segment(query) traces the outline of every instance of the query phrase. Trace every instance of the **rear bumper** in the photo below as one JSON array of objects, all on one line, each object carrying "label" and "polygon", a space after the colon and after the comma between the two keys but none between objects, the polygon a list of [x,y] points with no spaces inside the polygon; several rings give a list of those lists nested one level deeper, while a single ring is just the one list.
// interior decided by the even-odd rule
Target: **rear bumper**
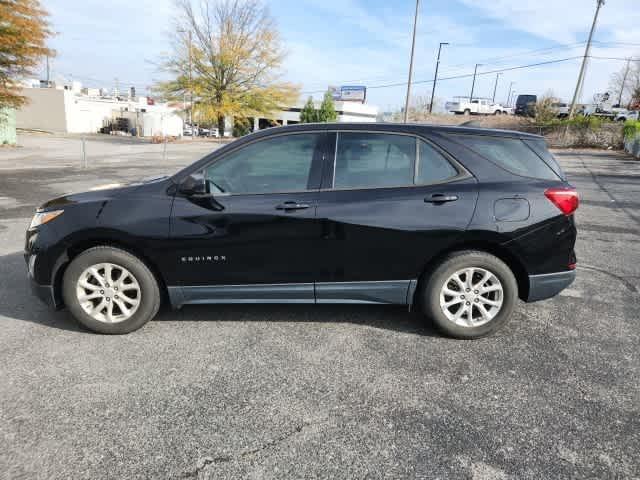
[{"label": "rear bumper", "polygon": [[575,270],[561,272],[548,274],[534,275],[529,275],[529,294],[526,300],[528,302],[533,302],[550,298],[556,295],[570,285],[575,280],[576,274]]}]

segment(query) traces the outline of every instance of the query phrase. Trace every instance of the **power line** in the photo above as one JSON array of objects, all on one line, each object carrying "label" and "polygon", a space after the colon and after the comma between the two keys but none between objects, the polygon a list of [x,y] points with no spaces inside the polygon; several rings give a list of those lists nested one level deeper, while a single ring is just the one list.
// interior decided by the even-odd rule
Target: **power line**
[{"label": "power line", "polygon": [[[528,68],[565,62],[581,58],[583,56],[574,56],[561,59],[552,60],[530,64],[504,68],[480,72],[475,75],[479,76],[488,75],[496,73]],[[408,82],[396,82],[387,84],[377,85],[366,87],[369,89],[376,89],[406,86]],[[439,77],[438,81],[461,79],[471,77],[475,74],[472,73],[466,74],[444,77]],[[434,81],[432,80],[421,80],[411,82],[414,84],[426,84],[431,83]],[[319,90],[315,91],[311,91],[301,92],[305,94],[321,93],[325,90]]]}]

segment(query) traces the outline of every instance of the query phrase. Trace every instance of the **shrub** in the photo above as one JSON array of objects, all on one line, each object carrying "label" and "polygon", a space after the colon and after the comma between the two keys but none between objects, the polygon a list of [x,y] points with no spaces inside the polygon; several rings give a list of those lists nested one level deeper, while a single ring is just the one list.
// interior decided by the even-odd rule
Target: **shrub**
[{"label": "shrub", "polygon": [[625,140],[632,140],[637,137],[640,137],[640,121],[629,120],[625,122],[623,130]]}]

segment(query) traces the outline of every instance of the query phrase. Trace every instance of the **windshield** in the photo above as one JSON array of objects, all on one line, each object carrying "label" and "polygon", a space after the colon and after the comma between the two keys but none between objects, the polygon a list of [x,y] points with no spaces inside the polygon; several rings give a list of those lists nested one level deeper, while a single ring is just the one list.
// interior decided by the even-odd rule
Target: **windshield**
[{"label": "windshield", "polygon": [[538,98],[534,95],[519,95],[517,98],[516,105],[525,105],[529,103],[535,103],[537,99]]}]

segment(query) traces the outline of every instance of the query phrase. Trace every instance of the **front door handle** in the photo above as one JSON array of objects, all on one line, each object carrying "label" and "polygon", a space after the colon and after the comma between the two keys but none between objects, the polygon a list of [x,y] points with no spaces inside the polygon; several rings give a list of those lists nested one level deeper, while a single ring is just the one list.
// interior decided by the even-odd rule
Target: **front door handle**
[{"label": "front door handle", "polygon": [[447,195],[439,193],[435,193],[423,200],[427,203],[439,204],[447,202],[452,202],[458,200],[458,195]]},{"label": "front door handle", "polygon": [[309,208],[309,205],[304,203],[300,203],[293,201],[287,201],[283,203],[276,206],[276,210],[281,210],[288,211],[305,209]]}]

